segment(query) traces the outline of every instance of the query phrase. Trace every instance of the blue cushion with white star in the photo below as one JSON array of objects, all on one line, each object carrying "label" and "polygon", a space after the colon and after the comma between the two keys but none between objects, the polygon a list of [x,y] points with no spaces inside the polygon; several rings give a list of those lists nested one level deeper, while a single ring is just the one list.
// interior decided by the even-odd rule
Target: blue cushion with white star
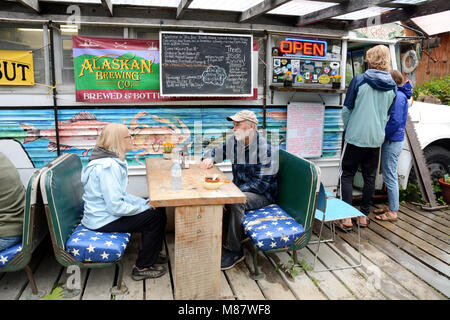
[{"label": "blue cushion with white star", "polygon": [[20,241],[19,243],[0,252],[0,269],[8,264],[22,249],[22,244]]},{"label": "blue cushion with white star", "polygon": [[300,236],[304,234],[305,230],[303,226],[297,222],[281,208],[277,204],[273,204],[259,209],[248,211],[246,213],[242,223],[245,231],[251,238],[256,246],[262,251],[283,248],[291,246]]},{"label": "blue cushion with white star", "polygon": [[123,255],[130,238],[130,233],[111,233],[94,231],[88,229],[80,223],[75,229],[69,238],[66,243],[66,251],[70,253],[74,258],[81,262],[111,262],[119,260]]}]

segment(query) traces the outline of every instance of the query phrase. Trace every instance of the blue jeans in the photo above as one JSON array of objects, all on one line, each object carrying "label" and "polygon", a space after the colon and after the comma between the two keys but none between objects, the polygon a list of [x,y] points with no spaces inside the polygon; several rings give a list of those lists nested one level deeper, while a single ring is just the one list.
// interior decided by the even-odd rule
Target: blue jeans
[{"label": "blue jeans", "polygon": [[389,203],[389,210],[394,211],[398,211],[399,207],[399,189],[397,171],[397,167],[399,156],[402,150],[403,141],[385,141],[382,146],[382,159],[381,157],[382,165],[381,163],[383,180],[387,188],[388,197]]},{"label": "blue jeans", "polygon": [[2,251],[18,243],[22,240],[22,236],[14,236],[10,237],[6,237],[0,238],[0,251]]}]

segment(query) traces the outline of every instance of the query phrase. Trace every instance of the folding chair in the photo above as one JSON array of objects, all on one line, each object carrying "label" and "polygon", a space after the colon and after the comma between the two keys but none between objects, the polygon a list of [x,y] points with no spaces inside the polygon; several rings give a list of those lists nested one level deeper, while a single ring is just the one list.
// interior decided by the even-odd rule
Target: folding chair
[{"label": "folding chair", "polygon": [[[360,228],[359,218],[357,223],[358,235],[358,241],[359,263],[349,266],[332,268],[328,268],[321,270],[316,270],[316,262],[321,243],[331,242],[335,242],[335,221],[350,218],[365,217],[365,215],[355,208],[340,199],[336,198],[330,193],[326,191],[322,183],[321,182],[319,193],[318,204],[315,213],[315,219],[321,221],[320,231],[318,236],[319,240],[308,242],[311,244],[317,244],[317,249],[315,253],[313,267],[313,271],[316,272],[340,270],[359,267],[362,265],[361,262]],[[330,239],[321,240],[323,227],[326,222],[329,222],[332,235]]]}]

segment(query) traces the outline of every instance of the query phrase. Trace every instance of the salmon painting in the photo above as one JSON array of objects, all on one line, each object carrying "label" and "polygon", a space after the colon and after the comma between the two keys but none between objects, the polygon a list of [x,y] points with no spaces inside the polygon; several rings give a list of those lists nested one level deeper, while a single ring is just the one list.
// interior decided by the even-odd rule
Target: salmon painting
[{"label": "salmon painting", "polygon": [[[133,140],[133,151],[143,151],[135,155],[136,161],[143,165],[139,157],[152,154],[162,154],[163,149],[161,145],[165,142],[169,142],[175,145],[180,145],[187,141],[191,135],[189,128],[178,118],[174,118],[178,123],[179,127],[173,122],[168,119],[158,117],[157,115],[152,115],[152,119],[164,125],[151,126],[142,122],[138,122],[139,118],[149,115],[146,111],[140,111],[134,117],[129,126]],[[80,112],[70,119],[66,121],[58,121],[60,150],[67,150],[73,148],[77,148],[83,150],[82,155],[87,156],[90,151],[95,147],[97,137],[100,135],[105,125],[112,122],[99,121],[96,116],[88,112]],[[55,128],[43,129],[38,129],[26,123],[20,123],[21,127],[27,132],[24,140],[24,144],[32,142],[39,139],[49,139],[48,151],[57,151],[56,136]],[[182,147],[178,147],[174,150],[180,150]],[[125,124],[126,117],[122,123]]]},{"label": "salmon painting", "polygon": [[[73,148],[77,148],[83,150],[82,156],[87,156],[90,150],[94,148],[97,138],[100,134],[104,126],[110,123],[97,120],[96,116],[88,112],[80,112],[70,119],[66,121],[58,121],[59,136],[60,150],[67,150]],[[52,152],[57,150],[56,137],[56,133],[55,128],[45,129],[38,129],[25,123],[20,123],[21,127],[27,132],[24,140],[24,144],[32,142],[39,139],[46,139],[50,140],[48,147],[48,151]]]}]

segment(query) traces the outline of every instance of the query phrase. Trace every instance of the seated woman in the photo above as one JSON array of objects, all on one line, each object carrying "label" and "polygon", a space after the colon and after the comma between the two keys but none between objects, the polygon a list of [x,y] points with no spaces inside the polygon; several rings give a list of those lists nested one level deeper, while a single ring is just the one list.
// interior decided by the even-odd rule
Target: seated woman
[{"label": "seated woman", "polygon": [[4,154],[0,152],[0,252],[22,241],[24,208],[25,202],[25,189],[21,181],[19,173],[15,167],[11,162]]},{"label": "seated woman", "polygon": [[84,226],[92,230],[103,232],[124,232],[129,233],[142,232],[142,245],[132,272],[132,279],[141,280],[148,278],[156,278],[165,274],[167,270],[164,266],[158,265],[168,262],[168,257],[160,253],[162,247],[167,217],[163,208],[153,208],[149,205],[149,201],[126,192],[128,181],[128,168],[125,154],[133,148],[132,138],[128,129],[124,124],[112,123],[105,126],[89,159],[88,165],[83,169],[81,178],[84,189],[83,199],[84,203],[84,215],[81,222]]}]

